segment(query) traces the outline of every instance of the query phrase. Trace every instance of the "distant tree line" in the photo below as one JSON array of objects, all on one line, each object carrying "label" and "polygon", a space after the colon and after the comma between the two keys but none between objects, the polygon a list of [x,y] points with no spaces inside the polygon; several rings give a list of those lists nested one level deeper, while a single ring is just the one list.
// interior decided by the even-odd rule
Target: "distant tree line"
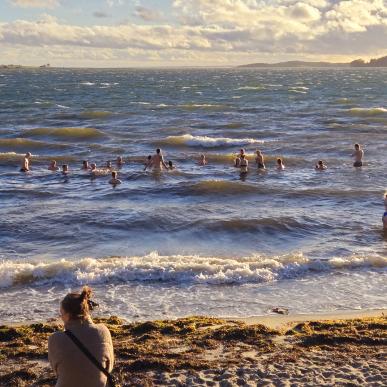
[{"label": "distant tree line", "polygon": [[382,57],[377,59],[372,59],[368,62],[367,62],[362,59],[355,60],[350,63],[350,66],[353,67],[387,67],[387,56]]}]

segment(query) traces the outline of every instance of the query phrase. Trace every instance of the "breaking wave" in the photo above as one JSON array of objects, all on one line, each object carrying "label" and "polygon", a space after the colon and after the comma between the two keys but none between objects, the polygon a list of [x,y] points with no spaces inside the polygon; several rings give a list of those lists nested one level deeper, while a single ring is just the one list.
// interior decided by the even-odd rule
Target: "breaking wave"
[{"label": "breaking wave", "polygon": [[261,144],[265,141],[249,138],[237,139],[222,137],[196,136],[189,134],[177,136],[168,136],[163,142],[170,145],[181,146],[205,147],[210,148],[226,146],[241,146],[255,144]]},{"label": "breaking wave", "polygon": [[281,256],[273,256],[255,255],[239,258],[188,256],[179,255],[163,256],[154,251],[147,256],[133,257],[114,257],[98,259],[92,258],[87,258],[76,260],[63,260],[52,262],[24,262],[4,261],[0,262],[0,288],[7,288],[17,285],[34,285],[59,284],[72,285],[137,282],[150,281],[184,283],[227,284],[262,283],[294,278],[304,277],[311,273],[342,271],[348,271],[361,268],[387,268],[387,258],[379,255],[371,256],[355,256],[343,258],[332,258],[328,260],[311,260],[300,253]]}]

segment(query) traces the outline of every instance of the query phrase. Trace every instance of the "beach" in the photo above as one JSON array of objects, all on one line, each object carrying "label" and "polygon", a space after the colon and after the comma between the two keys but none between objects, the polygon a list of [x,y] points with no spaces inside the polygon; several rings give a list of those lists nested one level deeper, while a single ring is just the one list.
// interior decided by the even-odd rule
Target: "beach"
[{"label": "beach", "polygon": [[[135,323],[128,323],[116,317],[95,319],[96,322],[104,322],[110,330],[113,338],[116,360],[114,373],[123,385],[132,386],[286,386],[384,386],[387,379],[386,369],[387,325],[386,310],[346,311],[318,315],[275,315],[242,319],[222,319],[211,317],[191,317],[175,320],[159,320]],[[61,327],[57,321],[27,325],[0,326],[1,353],[0,385],[17,386],[54,385],[56,380],[47,362],[47,337]]]}]

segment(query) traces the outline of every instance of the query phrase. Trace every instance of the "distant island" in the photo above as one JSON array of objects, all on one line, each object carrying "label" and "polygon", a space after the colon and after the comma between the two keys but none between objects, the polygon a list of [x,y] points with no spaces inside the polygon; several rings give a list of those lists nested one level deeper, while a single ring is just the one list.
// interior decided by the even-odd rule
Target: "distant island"
[{"label": "distant island", "polygon": [[324,68],[329,67],[342,67],[346,68],[351,67],[387,67],[387,56],[376,59],[372,59],[368,62],[363,61],[365,60],[360,59],[347,63],[316,62],[298,61],[290,61],[268,64],[270,63],[256,63],[238,66],[238,68],[296,68],[315,68],[320,67]]},{"label": "distant island", "polygon": [[28,66],[18,65],[10,64],[6,65],[4,64],[0,64],[0,69],[15,69],[32,68],[49,68],[51,67],[50,64],[45,64],[38,66]]}]

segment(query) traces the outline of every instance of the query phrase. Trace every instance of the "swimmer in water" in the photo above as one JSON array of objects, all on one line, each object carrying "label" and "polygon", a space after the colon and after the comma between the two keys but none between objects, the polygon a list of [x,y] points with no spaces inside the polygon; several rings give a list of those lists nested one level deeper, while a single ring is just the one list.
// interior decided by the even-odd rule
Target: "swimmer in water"
[{"label": "swimmer in water", "polygon": [[203,166],[207,165],[207,161],[205,156],[206,155],[202,154],[201,153],[200,158],[198,162],[198,165]]},{"label": "swimmer in water", "polygon": [[54,160],[52,160],[48,168],[48,170],[54,171],[58,171],[59,169],[58,165],[57,167],[57,162]]},{"label": "swimmer in water", "polygon": [[82,163],[82,167],[81,170],[90,170],[91,168],[88,161],[86,160],[85,159]]},{"label": "swimmer in water", "polygon": [[241,147],[240,152],[236,157],[234,161],[234,166],[238,168],[240,167],[240,163],[241,161],[242,155],[245,156],[245,150],[242,148]]},{"label": "swimmer in water", "polygon": [[246,174],[248,171],[248,161],[245,156],[245,154],[241,154],[240,157],[240,161],[239,165],[240,167],[240,171],[242,174]]},{"label": "swimmer in water", "polygon": [[255,160],[257,165],[258,169],[266,169],[265,166],[264,161],[264,157],[260,150],[257,150],[256,152],[256,156],[257,155]]},{"label": "swimmer in water", "polygon": [[62,167],[62,173],[63,175],[67,175],[69,173],[69,169],[67,164],[64,164]]},{"label": "swimmer in water", "polygon": [[174,170],[177,168],[174,166],[172,161],[168,161],[168,170]]},{"label": "swimmer in water", "polygon": [[121,180],[118,179],[118,173],[115,171],[112,172],[112,177],[110,181],[108,182],[112,185],[114,185],[114,186],[122,183]]},{"label": "swimmer in water", "polygon": [[323,162],[322,160],[319,160],[315,167],[316,170],[326,170],[327,168],[327,167]]},{"label": "swimmer in water", "polygon": [[151,168],[152,164],[152,157],[150,154],[147,158],[147,159],[145,163],[144,171],[145,171],[149,168]]},{"label": "swimmer in water", "polygon": [[121,167],[124,163],[122,156],[118,156],[116,160],[116,163],[118,167]]},{"label": "swimmer in water", "polygon": [[281,171],[285,169],[285,166],[282,159],[281,158],[277,158],[277,170]]},{"label": "swimmer in water", "polygon": [[163,166],[167,171],[168,169],[168,167],[165,162],[160,148],[156,149],[156,153],[157,154],[153,155],[151,162],[154,170],[162,170]]},{"label": "swimmer in water", "polygon": [[23,172],[27,172],[31,169],[29,169],[30,161],[31,156],[32,156],[30,152],[27,152],[23,159],[20,171]]},{"label": "swimmer in water", "polygon": [[353,166],[356,167],[361,167],[363,166],[363,162],[364,152],[361,148],[359,144],[355,144],[354,146],[355,150],[352,156],[355,160]]}]

